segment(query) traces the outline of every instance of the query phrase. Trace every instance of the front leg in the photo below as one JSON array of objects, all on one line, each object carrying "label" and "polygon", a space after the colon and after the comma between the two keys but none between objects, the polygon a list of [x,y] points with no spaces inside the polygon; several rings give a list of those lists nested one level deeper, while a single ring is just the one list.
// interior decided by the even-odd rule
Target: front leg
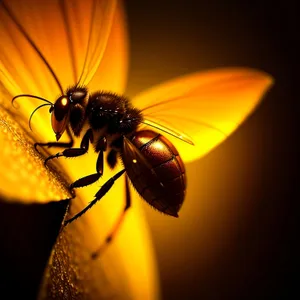
[{"label": "front leg", "polygon": [[49,160],[63,156],[64,157],[77,157],[87,153],[89,146],[89,145],[90,140],[92,143],[93,139],[93,136],[92,129],[89,129],[85,134],[81,142],[80,148],[72,148],[66,149],[62,152],[57,153],[54,155],[49,156],[44,162],[45,166]]},{"label": "front leg", "polygon": [[38,146],[42,147],[46,147],[50,148],[51,147],[64,148],[68,148],[72,147],[74,143],[74,139],[69,128],[70,127],[67,127],[66,132],[70,140],[69,142],[56,142],[40,143],[36,143],[35,142],[34,147],[37,152],[39,152],[37,148]]}]

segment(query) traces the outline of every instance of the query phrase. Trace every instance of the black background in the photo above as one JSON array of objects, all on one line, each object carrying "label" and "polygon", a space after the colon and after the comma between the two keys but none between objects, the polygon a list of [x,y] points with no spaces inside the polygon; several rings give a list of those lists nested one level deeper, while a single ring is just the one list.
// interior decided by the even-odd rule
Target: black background
[{"label": "black background", "polygon": [[[296,272],[299,268],[298,257],[295,250],[298,233],[296,204],[299,199],[297,184],[298,162],[297,158],[298,122],[298,93],[296,86],[299,53],[295,45],[299,39],[296,2],[288,1],[247,1],[230,0],[223,1],[126,1],[130,35],[131,65],[129,76],[128,94],[131,94],[176,76],[203,69],[227,66],[247,66],[263,70],[275,77],[275,84],[257,110],[221,148],[225,151],[232,151],[233,144],[243,138],[247,140],[247,145],[244,151],[250,151],[254,164],[254,175],[249,180],[249,188],[244,190],[244,199],[256,202],[240,222],[234,238],[224,242],[223,253],[208,267],[204,266],[197,254],[197,248],[190,250],[193,245],[187,238],[187,244],[178,244],[176,233],[172,234],[172,239],[166,250],[165,242],[166,234],[160,234],[171,221],[154,218],[151,210],[146,209],[153,235],[161,279],[162,296],[164,300],[179,299],[296,299],[300,292],[296,289]],[[213,165],[214,153],[202,161],[187,166],[188,171],[195,167],[201,171],[206,162]],[[220,175],[216,176],[222,186],[221,177],[228,175],[220,166]],[[237,165],[230,175],[237,178],[240,171]],[[190,235],[195,242],[198,236],[196,231]],[[193,179],[190,185],[196,187],[198,183]],[[238,197],[239,193],[232,193],[230,197]],[[187,217],[183,212],[183,223]]]}]

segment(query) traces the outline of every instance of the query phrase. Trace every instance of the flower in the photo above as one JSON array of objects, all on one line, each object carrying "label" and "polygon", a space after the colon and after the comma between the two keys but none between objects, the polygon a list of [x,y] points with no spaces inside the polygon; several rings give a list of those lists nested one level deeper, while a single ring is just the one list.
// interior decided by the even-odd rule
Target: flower
[{"label": "flower", "polygon": [[[159,294],[156,266],[150,237],[138,197],[134,197],[132,207],[128,212],[125,221],[116,237],[107,249],[97,260],[91,260],[90,254],[102,244],[124,206],[124,181],[117,182],[106,197],[85,215],[68,226],[59,235],[59,230],[66,207],[66,202],[53,203],[48,213],[42,207],[48,207],[48,202],[57,201],[71,196],[66,186],[80,177],[94,172],[96,157],[92,150],[86,157],[69,160],[64,159],[51,163],[49,168],[44,167],[42,158],[33,148],[34,141],[52,141],[53,137],[48,112],[42,110],[34,116],[32,123],[33,133],[28,130],[28,117],[38,102],[28,99],[24,102],[18,102],[19,110],[11,106],[11,92],[5,79],[0,77],[3,84],[0,102],[0,139],[2,147],[0,169],[1,178],[0,189],[0,198],[3,203],[3,212],[12,211],[8,208],[17,203],[27,205],[19,211],[29,211],[21,220],[25,222],[19,226],[15,225],[13,212],[5,217],[6,222],[20,230],[14,233],[20,236],[27,232],[26,240],[35,239],[30,243],[20,244],[20,249],[3,249],[9,260],[16,258],[16,267],[12,275],[6,277],[7,285],[11,295],[20,292],[16,289],[9,289],[9,281],[15,280],[15,287],[29,281],[27,287],[22,290],[22,297],[26,292],[35,294],[28,286],[38,285],[44,267],[53,243],[55,242],[43,278],[39,298],[59,297],[67,299],[71,297],[95,299],[114,297],[122,299],[157,299]],[[127,40],[123,9],[119,3],[114,13],[112,27],[106,48],[100,66],[102,72],[98,73],[89,87],[92,90],[106,89],[123,94],[126,82],[127,66]],[[91,201],[99,186],[115,173],[105,166],[103,178],[96,184],[76,191],[77,197],[71,201],[71,214],[78,212]],[[36,203],[42,204],[37,207],[43,220],[32,220],[31,208],[36,210]],[[28,259],[32,260],[30,264],[31,271],[25,276],[22,270],[28,263]],[[10,240],[1,228],[4,236],[2,242],[10,244]],[[3,56],[3,50],[0,55],[1,71],[4,71]],[[9,273],[12,266],[9,262],[7,267],[0,271]],[[4,24],[6,16],[1,6],[0,14]],[[46,80],[41,73],[37,73],[37,80]],[[25,62],[17,62],[17,55],[14,62],[21,67]],[[0,33],[5,30],[0,20]],[[36,253],[35,249],[42,249],[43,253]],[[54,215],[60,219],[53,222]],[[13,6],[19,3],[9,2]],[[31,7],[38,3],[33,1]],[[14,13],[22,12],[22,8]],[[44,234],[49,236],[48,241]]]}]

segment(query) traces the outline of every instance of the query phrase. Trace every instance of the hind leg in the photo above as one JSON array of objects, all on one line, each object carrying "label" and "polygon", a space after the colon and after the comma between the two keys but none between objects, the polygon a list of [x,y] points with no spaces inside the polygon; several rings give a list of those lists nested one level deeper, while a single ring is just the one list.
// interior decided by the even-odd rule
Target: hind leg
[{"label": "hind leg", "polygon": [[125,184],[126,192],[125,201],[125,205],[122,211],[112,229],[105,239],[104,243],[95,251],[91,254],[92,259],[96,259],[105,249],[112,241],[114,237],[115,237],[123,222],[125,218],[127,210],[131,207],[131,197],[129,185],[127,176],[125,176]]}]

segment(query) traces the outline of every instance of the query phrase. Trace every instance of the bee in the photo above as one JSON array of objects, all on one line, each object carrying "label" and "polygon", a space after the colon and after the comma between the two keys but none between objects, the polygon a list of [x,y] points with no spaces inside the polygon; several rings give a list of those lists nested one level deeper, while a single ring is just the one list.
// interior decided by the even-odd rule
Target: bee
[{"label": "bee", "polygon": [[[87,154],[91,143],[98,155],[95,173],[78,179],[70,185],[71,189],[88,186],[101,179],[104,169],[105,159],[110,168],[114,169],[118,161],[122,161],[124,167],[101,186],[88,206],[64,222],[65,226],[77,219],[104,197],[122,175],[125,177],[126,203],[115,228],[106,239],[106,244],[111,241],[131,204],[129,180],[138,194],[152,206],[164,214],[177,217],[185,198],[187,187],[184,162],[195,160],[207,153],[234,131],[256,105],[272,82],[271,78],[262,72],[245,68],[227,68],[187,75],[158,86],[135,97],[131,100],[113,90],[108,90],[101,84],[101,74],[107,70],[105,58],[110,47],[116,56],[123,56],[122,47],[112,47],[112,36],[121,30],[118,21],[118,1],[98,0],[73,1],[55,0],[0,1],[0,29],[3,47],[0,51],[0,79],[5,87],[13,96],[13,101],[20,98],[33,98],[45,102],[34,109],[29,119],[30,129],[32,116],[42,107],[49,106],[52,128],[57,141],[35,143],[34,147],[55,147],[64,149],[44,159],[46,164],[53,159],[61,157],[77,157]],[[74,147],[74,139],[83,136],[79,147]],[[64,135],[69,136],[69,142],[61,142],[60,138]],[[120,67],[110,60],[111,66]],[[122,66],[122,60],[117,61]]]}]

